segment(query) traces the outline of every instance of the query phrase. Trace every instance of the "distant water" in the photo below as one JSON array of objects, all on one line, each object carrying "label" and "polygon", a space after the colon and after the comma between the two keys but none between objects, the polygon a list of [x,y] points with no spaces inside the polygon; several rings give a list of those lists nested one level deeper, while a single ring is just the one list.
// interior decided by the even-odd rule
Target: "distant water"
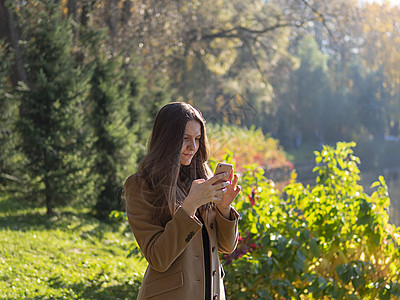
[{"label": "distant water", "polygon": [[361,183],[364,187],[365,191],[369,193],[371,192],[370,187],[373,182],[378,180],[378,178],[380,175],[384,176],[389,192],[389,196],[391,200],[389,211],[389,222],[395,224],[396,226],[400,226],[400,168],[395,168],[391,169],[387,169],[370,171],[361,173]]}]

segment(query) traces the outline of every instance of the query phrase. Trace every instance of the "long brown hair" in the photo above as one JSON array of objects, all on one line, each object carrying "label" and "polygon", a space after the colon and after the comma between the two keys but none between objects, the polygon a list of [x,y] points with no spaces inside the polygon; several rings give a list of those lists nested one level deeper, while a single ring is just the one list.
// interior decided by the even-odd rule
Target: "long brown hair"
[{"label": "long brown hair", "polygon": [[[162,223],[166,223],[171,217],[187,195],[190,189],[193,180],[202,178],[207,179],[212,175],[207,163],[209,154],[207,137],[206,135],[205,120],[200,112],[189,104],[182,102],[172,102],[161,108],[156,117],[154,122],[147,154],[140,163],[139,170],[140,175],[143,176],[149,186],[154,192],[156,196],[153,205],[155,206],[154,217],[160,219]],[[201,126],[201,136],[198,150],[188,166],[180,166],[180,157],[186,125],[189,120],[195,120],[199,122]]]}]

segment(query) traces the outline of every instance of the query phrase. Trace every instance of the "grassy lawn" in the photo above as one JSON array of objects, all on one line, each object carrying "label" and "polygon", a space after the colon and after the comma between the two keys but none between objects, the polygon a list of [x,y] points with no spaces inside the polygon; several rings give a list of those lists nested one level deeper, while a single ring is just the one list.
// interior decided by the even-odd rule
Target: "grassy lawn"
[{"label": "grassy lawn", "polygon": [[44,208],[29,208],[1,194],[0,199],[0,298],[7,299],[135,299],[139,285],[139,280],[142,276],[146,263],[138,260],[133,257],[127,258],[127,252],[134,236],[130,232],[126,232],[123,224],[110,224],[102,222],[90,215],[88,210],[68,208],[59,209],[57,214],[51,217],[46,216]]}]

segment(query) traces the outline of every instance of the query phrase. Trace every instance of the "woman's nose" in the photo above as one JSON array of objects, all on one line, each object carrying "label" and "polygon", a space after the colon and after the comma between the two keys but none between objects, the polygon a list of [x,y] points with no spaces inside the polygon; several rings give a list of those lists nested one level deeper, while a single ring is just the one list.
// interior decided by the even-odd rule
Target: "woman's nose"
[{"label": "woman's nose", "polygon": [[192,141],[189,141],[188,147],[189,149],[194,150],[196,149],[196,144],[194,140],[190,140]]}]

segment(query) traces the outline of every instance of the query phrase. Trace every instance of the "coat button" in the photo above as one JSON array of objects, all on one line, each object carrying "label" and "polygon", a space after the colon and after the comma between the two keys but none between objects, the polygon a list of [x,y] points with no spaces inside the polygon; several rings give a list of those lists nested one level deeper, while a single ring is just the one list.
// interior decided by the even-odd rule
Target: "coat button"
[{"label": "coat button", "polygon": [[216,251],[215,250],[215,246],[212,247],[212,252]]},{"label": "coat button", "polygon": [[213,223],[211,223],[210,226],[211,229],[213,229]]},{"label": "coat button", "polygon": [[218,294],[215,294],[213,298],[213,300],[217,300],[218,298]]},{"label": "coat button", "polygon": [[194,234],[193,230],[192,233],[191,231],[185,240],[187,242],[189,242],[194,235]]}]

